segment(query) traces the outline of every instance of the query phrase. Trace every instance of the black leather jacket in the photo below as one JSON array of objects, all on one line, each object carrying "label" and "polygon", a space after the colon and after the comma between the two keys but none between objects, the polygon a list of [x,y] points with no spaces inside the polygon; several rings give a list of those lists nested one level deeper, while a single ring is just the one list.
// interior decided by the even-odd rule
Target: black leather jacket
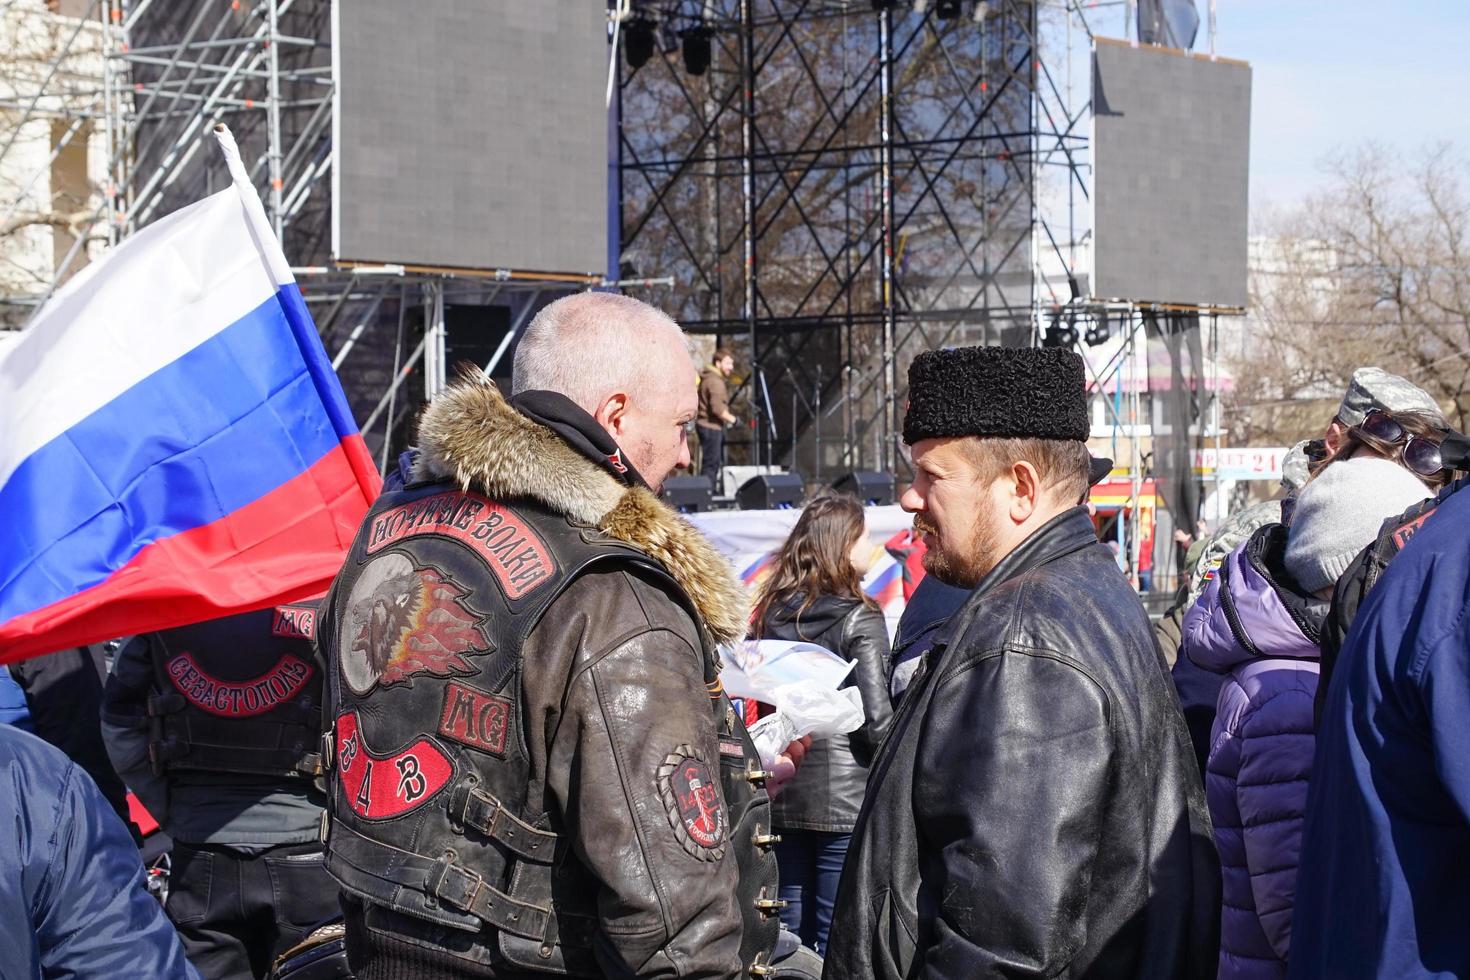
[{"label": "black leather jacket", "polygon": [[1084,510],[1075,507],[1042,526],[984,578],[957,616],[948,646],[936,647],[906,695],[877,759],[839,892],[824,975],[829,978],[1166,977],[1214,976],[1217,951],[1220,875],[1202,789],[1187,734],[1144,609],[1100,543]]},{"label": "black leather jacket", "polygon": [[849,834],[855,825],[873,755],[888,729],[893,714],[885,680],[889,645],[884,615],[855,599],[822,595],[803,613],[798,599],[771,613],[762,638],[812,642],[856,663],[843,686],[857,686],[864,702],[865,724],[853,733],[815,740],[795,777],[772,803],[772,820],[776,829],[798,829]]}]

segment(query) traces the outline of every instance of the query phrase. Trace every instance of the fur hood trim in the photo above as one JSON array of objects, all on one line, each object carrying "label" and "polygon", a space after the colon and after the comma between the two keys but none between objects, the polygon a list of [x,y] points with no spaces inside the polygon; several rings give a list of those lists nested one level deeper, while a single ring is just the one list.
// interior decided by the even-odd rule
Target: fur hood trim
[{"label": "fur hood trim", "polygon": [[647,489],[626,487],[551,431],[515,411],[489,379],[467,377],[454,383],[433,401],[421,421],[414,479],[451,479],[463,489],[476,491],[494,499],[531,498],[578,524],[595,527],[612,538],[648,554],[669,572],[694,604],[711,639],[720,646],[743,639],[748,627],[749,596],[730,566],[702,534]]}]

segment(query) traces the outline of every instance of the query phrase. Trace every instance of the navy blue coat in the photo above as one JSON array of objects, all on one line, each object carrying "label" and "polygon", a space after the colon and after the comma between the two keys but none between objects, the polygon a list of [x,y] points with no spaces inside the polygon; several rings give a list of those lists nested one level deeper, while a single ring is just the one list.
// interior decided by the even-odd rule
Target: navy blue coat
[{"label": "navy blue coat", "polygon": [[1318,733],[1299,870],[1289,969],[1292,978],[1470,976],[1466,913],[1470,905],[1470,489],[1448,497],[1391,563],[1358,612],[1333,672]]},{"label": "navy blue coat", "polygon": [[158,903],[145,890],[142,865],[131,835],[88,776],[58,749],[13,727],[0,725],[0,827],[6,828],[4,847],[0,847],[0,971],[6,978],[91,977],[138,977],[198,980],[198,973],[187,962],[174,929]]}]

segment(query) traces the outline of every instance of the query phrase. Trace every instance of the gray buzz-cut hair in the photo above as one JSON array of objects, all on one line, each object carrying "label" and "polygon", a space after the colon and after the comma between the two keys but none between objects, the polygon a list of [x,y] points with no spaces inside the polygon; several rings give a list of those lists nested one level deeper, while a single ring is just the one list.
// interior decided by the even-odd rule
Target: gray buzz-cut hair
[{"label": "gray buzz-cut hair", "polygon": [[673,338],[686,351],[683,330],[666,313],[646,303],[620,294],[588,291],[557,299],[537,313],[518,343],[513,361],[512,394],[533,390],[549,390],[563,394],[586,411],[593,412],[603,399],[617,391],[647,394],[667,384],[660,372],[667,360],[660,347]]}]

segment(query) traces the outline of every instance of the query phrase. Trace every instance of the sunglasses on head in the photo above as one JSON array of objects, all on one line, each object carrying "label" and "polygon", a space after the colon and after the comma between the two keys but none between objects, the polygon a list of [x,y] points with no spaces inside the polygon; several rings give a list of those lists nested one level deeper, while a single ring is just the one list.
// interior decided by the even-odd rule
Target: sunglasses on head
[{"label": "sunglasses on head", "polygon": [[1375,449],[1392,450],[1409,470],[1422,477],[1431,478],[1440,476],[1445,469],[1439,441],[1420,435],[1410,435],[1392,415],[1379,409],[1371,409],[1366,414],[1362,422],[1350,428]]}]

